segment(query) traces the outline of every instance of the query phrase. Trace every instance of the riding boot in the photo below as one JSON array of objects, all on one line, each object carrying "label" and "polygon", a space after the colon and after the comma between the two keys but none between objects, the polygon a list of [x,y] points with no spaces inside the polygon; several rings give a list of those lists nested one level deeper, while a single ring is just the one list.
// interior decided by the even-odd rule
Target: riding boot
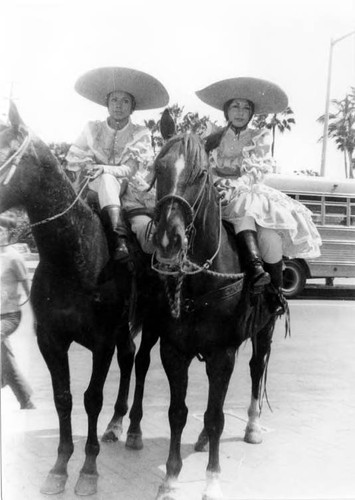
[{"label": "riding boot", "polygon": [[117,261],[128,261],[130,257],[129,252],[127,245],[127,231],[121,217],[121,210],[119,206],[113,205],[115,206],[106,206],[103,210],[108,217],[110,222],[110,236],[113,243],[112,258]]},{"label": "riding boot", "polygon": [[280,316],[284,314],[287,309],[287,304],[286,300],[283,295],[282,291],[283,279],[283,260],[272,264],[268,263],[264,263],[264,268],[269,274],[271,278],[271,283],[267,290],[270,292],[270,309],[273,314]]},{"label": "riding boot", "polygon": [[257,235],[256,231],[249,230],[245,230],[236,234],[236,240],[242,267],[250,284],[252,292],[259,291],[264,286],[270,283],[270,277],[263,267],[263,263],[257,241]]}]

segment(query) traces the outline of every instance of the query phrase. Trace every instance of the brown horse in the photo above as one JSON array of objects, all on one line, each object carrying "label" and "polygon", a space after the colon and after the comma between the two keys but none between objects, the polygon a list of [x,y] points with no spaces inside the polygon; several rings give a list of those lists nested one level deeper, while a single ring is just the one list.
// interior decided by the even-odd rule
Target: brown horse
[{"label": "brown horse", "polygon": [[251,294],[240,270],[234,239],[222,223],[220,201],[212,180],[208,160],[202,141],[194,134],[185,134],[171,138],[164,146],[155,161],[155,171],[157,198],[154,239],[156,250],[152,265],[163,281],[165,292],[165,301],[169,303],[169,314],[160,313],[165,329],[160,328],[161,359],[169,381],[171,398],[169,412],[171,434],[170,449],[166,467],[166,476],[159,490],[158,500],[171,500],[175,498],[175,485],[182,467],[180,449],[181,435],[186,422],[188,410],[185,403],[188,380],[188,368],[195,355],[205,362],[209,386],[208,402],[204,418],[204,428],[195,449],[200,449],[209,441],[209,455],[206,487],[203,500],[222,498],[219,483],[220,466],[219,461],[219,444],[224,424],[223,405],[234,366],[236,350],[247,338],[251,338],[253,350],[250,366],[252,389],[245,440],[251,443],[261,443],[261,431],[259,421],[263,387],[263,379],[270,353],[275,317],[270,312],[267,292],[262,291],[255,295]]},{"label": "brown horse", "polygon": [[42,488],[42,493],[53,494],[63,491],[67,478],[67,464],[73,452],[71,417],[72,402],[68,356],[69,347],[74,341],[91,350],[93,357],[91,380],[84,395],[84,403],[88,418],[88,432],[85,450],[86,457],[75,488],[76,494],[87,495],[97,492],[97,469],[96,460],[100,448],[97,436],[97,423],[103,400],[103,388],[115,348],[121,372],[119,395],[115,407],[115,413],[119,423],[127,410],[127,398],[135,351],[135,346],[129,330],[126,304],[130,275],[126,268],[115,269],[109,258],[108,244],[99,218],[75,192],[71,184],[47,146],[30,132],[23,123],[15,107],[11,104],[9,117],[11,125],[0,127],[0,213],[12,207],[22,205],[27,211],[40,256],[40,261],[35,273],[31,291],[31,300],[36,319],[36,330],[38,345],[50,372],[55,406],[58,414],[60,435],[57,459]]}]

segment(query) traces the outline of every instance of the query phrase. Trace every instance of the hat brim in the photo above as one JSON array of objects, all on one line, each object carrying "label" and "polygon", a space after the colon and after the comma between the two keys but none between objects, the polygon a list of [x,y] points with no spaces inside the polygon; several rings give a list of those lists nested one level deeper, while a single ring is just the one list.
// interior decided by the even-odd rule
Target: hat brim
[{"label": "hat brim", "polygon": [[288,98],[286,94],[280,87],[273,83],[265,80],[247,77],[241,77],[223,80],[215,83],[201,90],[196,92],[196,94],[200,100],[209,105],[222,111],[225,103],[232,99],[246,99],[254,103],[254,114],[263,114],[278,113],[284,111],[288,105]]},{"label": "hat brim", "polygon": [[107,95],[114,91],[123,91],[129,93],[134,96],[136,103],[136,110],[145,110],[159,108],[167,105],[169,101],[169,96],[164,86],[155,78],[143,72],[129,68],[117,67],[106,67],[91,70],[81,76],[77,81],[75,85],[75,90],[84,97],[98,104],[105,106],[107,105]]}]

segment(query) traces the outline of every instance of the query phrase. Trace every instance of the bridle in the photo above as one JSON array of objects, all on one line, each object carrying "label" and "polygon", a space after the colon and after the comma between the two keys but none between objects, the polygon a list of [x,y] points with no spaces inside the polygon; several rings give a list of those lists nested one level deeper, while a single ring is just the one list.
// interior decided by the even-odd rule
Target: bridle
[{"label": "bridle", "polygon": [[[9,168],[9,171],[4,180],[0,182],[1,184],[6,185],[9,183],[15,172],[21,160],[27,149],[31,143],[30,133],[27,133],[23,141],[19,147],[0,167],[0,176],[6,168]],[[51,217],[46,218],[28,225],[32,228],[49,222],[58,218],[62,216],[70,210],[77,202],[90,181],[89,175],[85,180],[80,190],[72,203],[63,211]]]},{"label": "bridle", "polygon": [[156,251],[152,254],[151,268],[162,275],[169,276],[179,276],[196,274],[204,271],[208,271],[219,252],[221,244],[222,227],[221,202],[219,199],[219,236],[216,250],[212,256],[201,265],[192,262],[188,257],[188,253],[193,243],[194,236],[196,232],[194,223],[202,205],[208,178],[208,172],[204,169],[204,179],[194,203],[192,205],[182,196],[174,194],[169,194],[162,197],[156,204],[154,220],[159,223],[163,207],[167,204],[177,203],[181,207],[186,219],[185,232],[185,236],[188,243],[187,248],[180,251],[178,264],[171,265],[159,262],[156,256]]},{"label": "bridle", "polygon": [[[236,280],[231,284],[227,288],[235,293],[237,282],[239,287],[240,280],[244,277],[243,273],[232,274],[211,270],[210,268],[214,260],[220,251],[222,238],[222,201],[220,196],[218,200],[219,216],[219,231],[217,248],[211,257],[201,265],[192,262],[188,257],[188,253],[193,243],[195,232],[195,221],[203,202],[208,178],[209,180],[208,172],[204,171],[205,177],[204,181],[192,206],[183,196],[174,194],[169,194],[161,198],[156,205],[155,222],[159,222],[160,217],[163,209],[167,203],[177,203],[181,207],[186,219],[185,232],[185,236],[188,242],[186,249],[182,249],[179,254],[179,259],[177,263],[171,264],[159,261],[156,256],[156,251],[153,253],[151,261],[151,268],[159,274],[164,286],[165,292],[168,302],[171,315],[174,319],[180,319],[182,307],[186,313],[194,311],[194,305],[195,299],[187,298],[182,303],[182,293],[183,281],[187,275],[195,275],[202,273],[220,278],[226,278]],[[173,277],[173,282],[168,280]],[[219,289],[213,291],[218,293]],[[201,303],[201,296],[199,300]]]},{"label": "bridle", "polygon": [[7,175],[1,184],[6,185],[9,183],[15,172],[17,167],[19,164],[23,156],[30,144],[30,135],[28,132],[20,146],[0,167],[0,175],[9,166],[9,171]]}]

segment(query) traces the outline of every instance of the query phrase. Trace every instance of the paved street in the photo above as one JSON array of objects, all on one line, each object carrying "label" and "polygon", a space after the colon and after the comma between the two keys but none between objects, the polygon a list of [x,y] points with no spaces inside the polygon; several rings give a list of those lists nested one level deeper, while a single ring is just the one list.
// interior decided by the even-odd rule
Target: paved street
[{"label": "paved street", "polygon": [[[251,350],[250,342],[241,347],[225,405],[226,423],[221,444],[222,487],[227,500],[252,499],[290,500],[297,499],[355,499],[354,455],[355,445],[355,389],[355,337],[353,327],[355,304],[349,301],[290,300],[292,324],[292,338],[284,338],[283,323],[279,320],[275,333],[268,375],[268,396],[273,412],[265,404],[263,410],[264,442],[260,445],[248,445],[242,440],[250,394],[249,361]],[[20,411],[9,388],[2,389],[2,444],[3,500],[41,500],[45,498],[38,490],[55,460],[58,438],[58,423],[52,400],[52,391],[48,373],[35,342],[30,308],[26,304],[24,317],[20,330],[13,336],[13,346],[22,369],[33,387],[36,410]],[[155,348],[147,381],[143,425],[145,448],[139,452],[126,451],[123,441],[115,444],[102,444],[98,462],[100,476],[99,491],[91,500],[153,500],[164,474],[169,442],[169,429],[167,417],[168,387],[159,359],[159,350]],[[190,381],[187,401],[189,415],[182,441],[183,468],[180,478],[181,500],[198,500],[202,497],[207,459],[206,453],[194,453],[193,444],[202,426],[202,416],[205,408],[207,387],[203,364],[194,359],[190,372]],[[86,418],[82,403],[82,395],[89,380],[91,356],[89,352],[76,345],[71,348],[72,388],[74,400],[73,421],[75,451],[69,465],[69,477],[65,492],[55,497],[59,500],[77,500],[73,490],[83,460],[86,432]],[[99,434],[103,433],[110,418],[118,380],[117,365],[113,362],[105,388],[104,407],[99,420]]]}]

